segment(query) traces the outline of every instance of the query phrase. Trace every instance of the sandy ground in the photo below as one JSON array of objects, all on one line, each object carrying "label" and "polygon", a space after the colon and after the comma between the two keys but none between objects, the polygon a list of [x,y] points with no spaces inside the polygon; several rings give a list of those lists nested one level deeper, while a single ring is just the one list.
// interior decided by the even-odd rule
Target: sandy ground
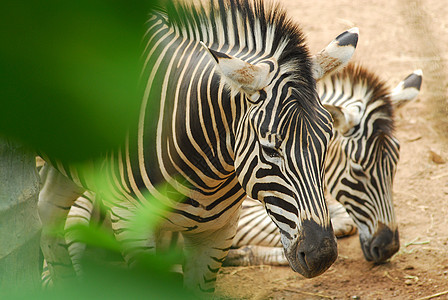
[{"label": "sandy ground", "polygon": [[342,0],[333,1],[317,0],[282,0],[290,13],[302,26],[307,36],[312,52],[316,52],[322,48],[338,34],[349,27],[356,26],[360,28],[360,38],[354,59],[376,72],[393,87],[415,69],[422,69],[424,74],[423,85],[419,99],[405,107],[397,117],[396,133],[401,143],[401,156],[394,186],[394,200],[400,233],[401,249],[387,264],[375,265],[364,260],[357,235],[338,240],[339,258],[327,272],[317,278],[306,279],[286,267],[259,266],[255,267],[223,268],[220,272],[217,292],[225,298],[269,299],[427,299],[430,295],[436,299],[448,299],[448,78],[448,4],[446,0],[360,0],[356,1]]}]

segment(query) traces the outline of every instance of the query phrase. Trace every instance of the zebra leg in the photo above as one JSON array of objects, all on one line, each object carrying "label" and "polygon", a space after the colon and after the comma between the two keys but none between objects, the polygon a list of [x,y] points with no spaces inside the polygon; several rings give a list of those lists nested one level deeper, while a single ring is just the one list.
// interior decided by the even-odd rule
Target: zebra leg
[{"label": "zebra leg", "polygon": [[[82,277],[82,273],[81,260],[84,255],[86,247],[85,243],[79,241],[79,233],[75,226],[83,225],[88,227],[94,212],[95,195],[88,191],[75,201],[68,214],[65,226],[65,240],[68,247],[68,252],[70,256],[75,272],[78,277]],[[46,288],[52,285],[52,277],[45,259],[42,274],[42,286]],[[95,220],[98,221],[99,217],[94,216]]]},{"label": "zebra leg", "polygon": [[46,260],[44,258],[43,265],[43,269],[41,275],[41,280],[42,288],[45,289],[46,289],[52,286],[53,284],[52,278],[49,270],[48,267]]},{"label": "zebra leg", "polygon": [[232,244],[233,238],[236,232],[239,214],[235,214],[224,227],[217,230],[210,230],[196,234],[192,234],[183,232],[184,242],[184,250],[186,259],[184,266],[184,286],[201,296],[214,293],[217,274],[223,263]]},{"label": "zebra leg", "polygon": [[80,277],[82,276],[81,260],[84,254],[86,247],[84,243],[79,241],[79,233],[74,226],[84,225],[85,226],[89,226],[92,213],[94,205],[95,195],[90,192],[85,192],[81,197],[77,198],[74,204],[71,208],[68,214],[66,223],[65,228],[65,239],[68,247],[68,251],[71,258],[72,264],[77,276]]},{"label": "zebra leg", "polygon": [[289,265],[285,255],[283,247],[272,247],[252,245],[249,245],[244,247],[236,249],[230,249],[228,254],[223,264],[225,266],[243,266],[266,265],[281,266],[285,266]]},{"label": "zebra leg", "polygon": [[43,185],[39,195],[38,207],[42,225],[41,248],[54,284],[64,283],[67,280],[72,280],[76,275],[72,265],[72,262],[68,252],[68,248],[65,239],[64,225],[71,206],[75,201],[84,191],[54,168],[47,164],[40,171],[41,178]]},{"label": "zebra leg", "polygon": [[123,251],[123,257],[129,267],[134,267],[138,262],[138,257],[143,253],[156,254],[156,234],[149,230],[144,230],[141,228],[135,228],[135,225],[131,224],[135,217],[135,208],[127,203],[123,202],[121,207],[112,207],[110,210],[110,217],[113,233],[118,242],[121,244]]}]

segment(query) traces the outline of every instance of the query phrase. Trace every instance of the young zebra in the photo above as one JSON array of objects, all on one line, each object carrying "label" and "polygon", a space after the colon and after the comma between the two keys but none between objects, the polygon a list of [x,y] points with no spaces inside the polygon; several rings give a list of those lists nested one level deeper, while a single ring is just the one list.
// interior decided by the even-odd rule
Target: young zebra
[{"label": "young zebra", "polygon": [[[332,135],[332,117],[319,101],[315,84],[317,79],[347,62],[354,50],[358,36],[357,31],[345,32],[314,58],[309,55],[300,29],[286,16],[286,12],[278,5],[246,0],[221,0],[207,5],[168,4],[166,11],[153,11],[147,24],[145,59],[142,77],[146,79],[139,119],[121,148],[112,150],[100,161],[91,164],[92,172],[101,176],[93,177],[89,172],[59,163],[44,166],[41,172],[44,184],[39,197],[39,210],[43,225],[42,250],[55,284],[73,273],[64,237],[51,235],[52,224],[62,224],[75,200],[86,190],[92,191],[107,202],[112,216],[112,226],[117,237],[126,247],[124,255],[129,264],[140,251],[155,252],[157,235],[165,231],[182,232],[185,243],[184,285],[199,293],[213,293],[216,275],[231,246],[236,231],[241,203],[247,195],[264,203],[267,212],[279,228],[287,259],[294,270],[307,277],[317,276],[326,270],[337,258],[337,247],[324,197],[323,169],[328,143]],[[157,221],[157,226],[147,233],[129,231],[129,222],[134,218],[140,207],[151,208],[151,222]],[[107,189],[97,183],[96,178],[101,178],[108,185]],[[153,111],[160,112],[154,121]]]},{"label": "young zebra", "polygon": [[[328,156],[326,162],[326,182],[329,193],[345,207],[359,229],[359,236],[364,256],[368,261],[383,262],[399,250],[398,230],[393,207],[392,194],[392,184],[399,156],[399,143],[392,133],[394,112],[417,97],[422,83],[422,74],[419,69],[408,76],[391,92],[386,88],[386,84],[378,79],[374,74],[354,63],[350,63],[343,71],[319,82],[318,91],[324,105],[332,114],[335,121],[333,138],[330,143]],[[264,211],[261,203],[252,199],[244,200],[236,237],[225,262],[226,265],[249,265],[260,264],[283,265],[287,264],[281,245],[278,231]]]}]

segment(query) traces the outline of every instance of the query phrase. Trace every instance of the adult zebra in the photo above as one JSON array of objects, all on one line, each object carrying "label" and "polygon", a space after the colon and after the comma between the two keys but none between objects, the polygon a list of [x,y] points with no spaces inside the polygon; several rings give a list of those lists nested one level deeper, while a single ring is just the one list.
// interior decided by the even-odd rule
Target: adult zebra
[{"label": "adult zebra", "polygon": [[[358,227],[361,246],[366,260],[378,263],[385,261],[399,250],[398,230],[394,212],[392,197],[392,185],[399,156],[399,142],[393,135],[393,113],[404,105],[417,97],[422,83],[422,74],[419,69],[408,76],[391,91],[386,88],[386,84],[371,72],[357,64],[350,63],[343,71],[320,81],[318,85],[318,92],[325,107],[331,112],[334,119],[334,135],[329,145],[329,151],[326,163],[326,182],[329,193],[344,206]],[[258,201],[249,199],[244,201],[236,237],[225,264],[230,265],[243,265],[264,264],[283,265],[287,263],[280,245],[280,238],[276,229]]]},{"label": "adult zebra", "polygon": [[[51,236],[48,232],[52,224],[62,224],[73,202],[86,190],[92,190],[109,203],[115,235],[127,246],[125,257],[130,263],[138,251],[155,251],[157,233],[167,230],[183,232],[187,257],[184,269],[184,284],[195,291],[213,292],[217,273],[231,245],[235,232],[241,204],[246,194],[261,201],[280,230],[285,251],[292,269],[307,277],[317,276],[326,270],[337,258],[337,247],[323,195],[323,167],[328,142],[332,134],[331,117],[321,104],[316,93],[315,80],[347,62],[353,53],[358,37],[356,30],[344,33],[314,58],[310,57],[301,32],[279,5],[265,5],[260,1],[221,0],[210,5],[191,6],[184,4],[169,5],[166,11],[153,11],[148,22],[143,75],[146,84],[138,122],[123,146],[108,153],[103,160],[92,167],[108,184],[109,190],[103,190],[93,178],[75,168],[56,163],[42,169],[44,184],[39,197],[39,209],[43,224],[42,250],[55,283],[66,275],[69,258],[63,238]],[[156,229],[146,235],[137,237],[127,230],[129,221],[141,206],[151,208],[151,219],[158,221]],[[151,119],[151,111],[159,111],[158,120]]]},{"label": "adult zebra", "polygon": [[[237,231],[232,248],[223,264],[230,265],[251,265],[258,264],[287,265],[288,262],[284,255],[277,228],[268,216],[260,202],[252,199],[246,199],[242,205],[242,212]],[[81,275],[80,263],[85,247],[84,243],[79,243],[72,225],[88,224],[93,213],[97,223],[99,218],[96,214],[100,211],[94,208],[95,196],[87,193],[77,199],[68,216],[66,225],[67,231],[66,238],[69,244],[69,252],[78,274]],[[402,106],[418,97],[422,81],[422,72],[418,70],[405,78],[388,96],[393,107],[394,115]],[[330,202],[329,209],[333,228],[336,235],[342,236],[354,233],[356,228],[352,220],[348,215],[344,207],[338,202],[334,203]],[[374,88],[375,76],[366,70],[362,71],[358,64],[351,64],[344,73],[332,77],[332,81],[341,83],[344,79],[348,79],[352,89],[356,89],[355,83],[362,84]],[[357,209],[363,211],[370,216],[371,223],[378,224],[381,218],[379,213],[370,211],[367,206],[372,206],[380,210],[392,207],[392,197],[385,197],[381,199],[383,206],[378,208],[378,203],[367,194],[363,194],[364,202],[356,202]],[[318,90],[321,94],[324,88],[328,94],[331,88],[335,88],[332,99],[336,99],[344,90],[338,88],[338,84],[328,87],[328,79],[322,82]],[[338,194],[342,190],[350,194],[350,186],[339,185],[333,190],[333,195]],[[384,236],[385,242],[380,246],[387,248],[396,241],[388,238],[388,234]],[[368,114],[361,115],[362,119],[370,118],[375,119],[381,115],[374,113],[373,117]],[[329,181],[326,189],[331,189],[337,181]],[[350,175],[350,164],[346,164],[345,176]],[[44,275],[44,282],[48,282],[50,278],[47,271]],[[365,154],[375,160],[375,152],[370,152]],[[375,93],[365,93],[365,101]],[[356,139],[356,135],[347,135],[346,139]],[[358,219],[356,215],[352,215],[358,224],[364,221]],[[370,233],[364,240],[372,239],[374,235]],[[377,233],[375,238],[381,238],[381,233]],[[325,106],[332,101],[327,98]],[[337,125],[334,130],[341,130]],[[384,86],[384,82],[376,87]],[[372,191],[377,189],[374,185]],[[333,161],[330,156],[328,161]],[[375,101],[383,101],[381,98]],[[383,256],[383,260],[389,257]],[[361,231],[362,235],[367,233]]]}]

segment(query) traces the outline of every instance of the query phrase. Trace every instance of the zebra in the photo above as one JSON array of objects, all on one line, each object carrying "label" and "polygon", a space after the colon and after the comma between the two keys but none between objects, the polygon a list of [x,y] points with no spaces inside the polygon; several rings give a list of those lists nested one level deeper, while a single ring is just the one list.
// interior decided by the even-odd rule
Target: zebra
[{"label": "zebra", "polygon": [[[247,195],[262,202],[281,233],[285,253],[292,269],[306,277],[314,277],[324,272],[337,258],[337,247],[323,193],[323,169],[328,143],[332,135],[332,118],[320,102],[316,90],[316,80],[346,64],[354,52],[358,38],[357,28],[344,32],[314,57],[310,55],[300,28],[288,16],[279,4],[245,0],[218,0],[208,4],[167,3],[166,8],[152,11],[147,23],[142,76],[145,85],[138,120],[121,146],[104,155],[103,160],[87,163],[87,170],[46,158],[51,163],[41,169],[43,185],[39,197],[39,211],[43,225],[41,247],[55,284],[74,274],[63,235],[50,235],[54,224],[62,224],[75,200],[88,189],[106,201],[111,215],[112,227],[117,239],[125,245],[124,256],[129,265],[134,264],[137,253],[155,251],[157,236],[164,231],[181,232],[185,242],[184,285],[199,294],[214,292],[216,276],[229,249],[236,231],[241,203]],[[157,225],[148,232],[131,232],[128,225],[142,207],[151,209],[150,221]],[[158,112],[157,118],[153,118],[152,111]]]},{"label": "zebra", "polygon": [[[399,142],[392,134],[394,113],[418,96],[422,82],[422,70],[417,70],[410,74],[391,91],[386,90],[386,84],[375,75],[357,63],[350,63],[343,71],[319,82],[318,91],[324,105],[332,114],[335,121],[333,138],[330,143],[328,156],[326,162],[326,182],[329,193],[345,207],[359,229],[359,236],[365,259],[377,263],[384,262],[399,250],[399,239],[392,198],[392,183],[399,157]],[[231,248],[224,265],[251,265],[258,264],[285,265],[287,262],[280,247],[281,244],[277,229],[263,210],[260,202],[248,198],[243,203],[238,229]],[[332,209],[341,213],[341,206],[337,206]]]},{"label": "zebra", "polygon": [[[284,255],[277,229],[277,227],[272,223],[260,202],[248,198],[243,202],[242,209],[242,216],[239,222],[237,233],[228,256],[224,262],[227,265],[251,265],[256,264],[287,265],[288,263]],[[66,238],[68,242],[70,255],[73,262],[73,266],[77,269],[77,274],[81,275],[80,264],[79,262],[84,251],[85,244],[77,242],[76,233],[72,233],[70,229],[73,225],[83,224],[88,225],[93,213],[97,215],[95,219],[99,222],[98,209],[94,209],[95,196],[88,192],[78,198],[68,214],[66,227],[67,231]],[[421,70],[416,70],[397,85],[389,95],[395,113],[406,104],[418,97],[422,81],[422,74]],[[336,236],[342,236],[354,234],[357,231],[352,219],[348,216],[346,210],[339,202],[334,203],[329,203],[329,208],[333,226]],[[356,70],[356,64],[351,64],[354,65],[347,69],[350,72]],[[44,275],[45,280],[49,280],[48,274]],[[338,81],[342,78],[334,76]],[[327,200],[332,195],[326,195]],[[364,75],[369,74],[366,71]],[[322,92],[322,86],[319,91]]]}]

